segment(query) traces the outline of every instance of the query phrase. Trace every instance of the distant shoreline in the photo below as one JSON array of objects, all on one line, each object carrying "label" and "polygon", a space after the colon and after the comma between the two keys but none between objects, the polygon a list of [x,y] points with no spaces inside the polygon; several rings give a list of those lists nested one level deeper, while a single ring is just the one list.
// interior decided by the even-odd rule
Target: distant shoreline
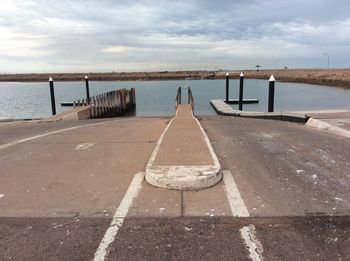
[{"label": "distant shoreline", "polygon": [[[188,80],[211,79],[224,79],[227,71],[163,71],[159,72],[123,72],[117,73],[113,72],[101,73],[56,73],[34,74],[0,74],[0,82],[46,82],[51,76],[56,81],[80,81],[84,80],[85,75],[89,75],[89,80],[94,81],[148,81],[171,80]],[[271,74],[275,75],[276,81],[312,84],[341,87],[341,88],[350,89],[350,69],[333,69],[329,70],[315,69],[288,69],[284,70],[260,70],[262,71],[248,70],[244,71],[245,78],[250,79],[264,79],[268,80]],[[233,71],[229,71],[231,79],[236,79],[239,77],[240,71],[235,70]]]}]

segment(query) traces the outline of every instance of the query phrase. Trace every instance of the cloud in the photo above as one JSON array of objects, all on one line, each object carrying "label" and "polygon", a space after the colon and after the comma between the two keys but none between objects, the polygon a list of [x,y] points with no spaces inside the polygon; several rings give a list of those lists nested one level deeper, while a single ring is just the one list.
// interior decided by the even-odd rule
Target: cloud
[{"label": "cloud", "polygon": [[252,68],[257,62],[267,67],[279,66],[300,67],[324,67],[324,52],[331,53],[331,65],[341,67],[349,67],[347,56],[350,50],[350,6],[346,0],[316,0],[304,1],[300,0],[286,1],[281,0],[215,1],[206,0],[170,1],[166,0],[157,2],[148,0],[125,1],[104,1],[90,0],[84,1],[2,0],[0,12],[0,72],[28,72],[45,70],[50,71],[111,71],[116,69],[120,71],[188,69],[199,69],[228,68],[239,69]]},{"label": "cloud", "polygon": [[132,47],[126,46],[111,46],[102,50],[103,53],[112,54],[127,54],[133,52],[140,51],[143,49],[139,48]]}]

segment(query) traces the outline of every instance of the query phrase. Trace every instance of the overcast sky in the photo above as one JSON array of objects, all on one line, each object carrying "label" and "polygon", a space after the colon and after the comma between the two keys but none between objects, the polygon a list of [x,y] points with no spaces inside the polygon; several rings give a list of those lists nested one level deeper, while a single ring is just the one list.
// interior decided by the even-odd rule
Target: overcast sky
[{"label": "overcast sky", "polygon": [[149,71],[160,70],[223,69],[250,69],[259,64],[266,68],[298,67],[323,68],[327,66],[327,57],[324,53],[330,54],[330,67],[350,67],[350,0],[216,0],[157,1],[143,0],[86,0],[82,1],[54,0],[0,0],[0,73],[27,72]]}]

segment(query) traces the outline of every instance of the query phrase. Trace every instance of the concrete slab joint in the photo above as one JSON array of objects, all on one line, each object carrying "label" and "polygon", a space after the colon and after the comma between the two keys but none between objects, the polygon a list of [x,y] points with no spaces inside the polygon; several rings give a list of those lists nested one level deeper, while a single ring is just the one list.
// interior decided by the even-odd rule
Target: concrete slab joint
[{"label": "concrete slab joint", "polygon": [[[209,187],[214,185],[222,179],[222,175],[220,171],[220,164],[207,136],[199,122],[193,115],[192,108],[186,105],[179,105],[175,116],[170,122],[158,141],[147,165],[145,178],[148,183],[156,187],[179,190],[197,190]],[[186,146],[192,147],[187,149]],[[179,150],[181,153],[176,154]]]}]

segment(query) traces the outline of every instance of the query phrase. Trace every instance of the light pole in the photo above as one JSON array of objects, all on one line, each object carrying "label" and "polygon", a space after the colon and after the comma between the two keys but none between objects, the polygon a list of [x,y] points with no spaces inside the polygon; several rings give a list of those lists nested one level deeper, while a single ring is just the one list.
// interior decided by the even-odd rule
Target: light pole
[{"label": "light pole", "polygon": [[329,65],[330,57],[329,53],[324,53],[322,54],[327,56],[327,69],[329,69]]}]

